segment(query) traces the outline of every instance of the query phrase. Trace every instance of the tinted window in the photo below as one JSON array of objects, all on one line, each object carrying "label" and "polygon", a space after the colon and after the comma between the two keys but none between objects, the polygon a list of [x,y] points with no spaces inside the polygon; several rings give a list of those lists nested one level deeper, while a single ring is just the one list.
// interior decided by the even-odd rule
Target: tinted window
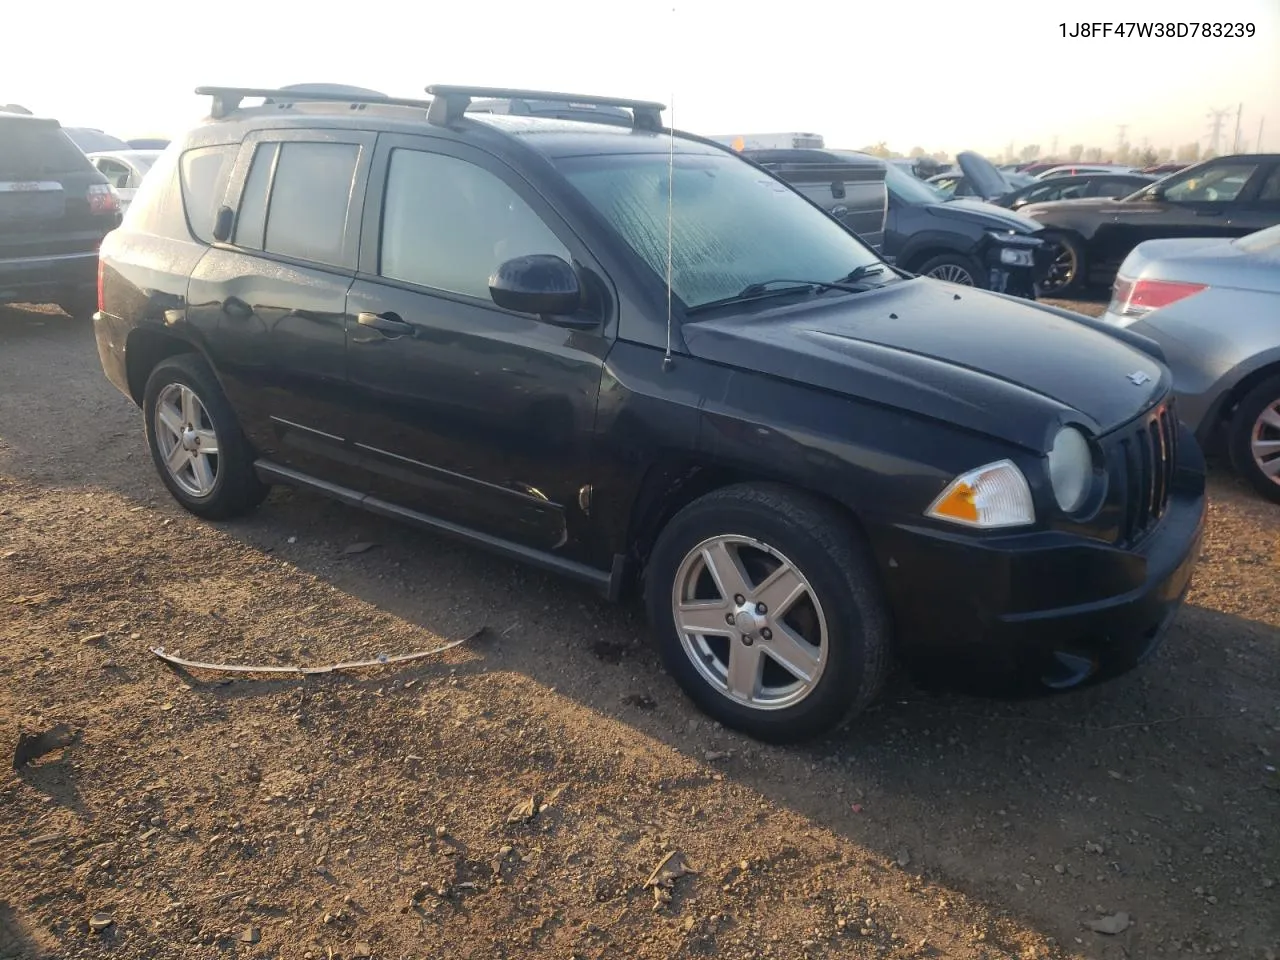
[{"label": "tinted window", "polygon": [[1170,178],[1164,192],[1165,199],[1176,202],[1230,202],[1236,198],[1257,168],[1257,163],[1237,161],[1212,165]]},{"label": "tinted window", "polygon": [[1128,179],[1111,178],[1099,180],[1094,191],[1096,196],[1106,198],[1115,198],[1128,196],[1137,190],[1143,185],[1143,181]]},{"label": "tinted window", "polygon": [[213,241],[212,231],[217,210],[223,199],[228,178],[238,150],[237,144],[226,144],[188,150],[182,155],[181,166],[182,192],[190,230],[202,241],[209,244]]},{"label": "tinted window", "polygon": [[234,242],[239,245],[254,249],[262,249],[266,222],[267,198],[277,147],[276,143],[264,143],[257,146],[243,191],[236,220]]},{"label": "tinted window", "polygon": [[533,254],[553,254],[570,261],[570,253],[534,211],[500,178],[476,165],[452,157],[400,148],[391,153],[382,226],[380,269],[381,276],[489,300],[489,278],[500,263],[515,257]]},{"label": "tinted window", "polygon": [[1262,202],[1280,202],[1280,165],[1276,165],[1273,169],[1263,184],[1260,190],[1258,199]]},{"label": "tinted window", "polygon": [[37,180],[43,177],[85,171],[91,166],[86,157],[56,124],[23,119],[0,120],[0,180]]},{"label": "tinted window", "polygon": [[265,248],[268,252],[310,261],[338,266],[352,266],[355,259],[344,252],[350,196],[360,148],[354,144],[319,142],[284,142],[280,146],[266,223]]},{"label": "tinted window", "polygon": [[[834,220],[814,208],[795,192],[750,164],[730,155],[648,154],[561,158],[558,163],[569,180],[660,279],[666,277],[668,257],[668,217],[671,210],[671,281],[673,292],[688,306],[697,306],[738,295],[748,285],[783,278],[836,282],[859,266],[877,263],[877,257]],[[936,202],[938,191],[902,173]],[[669,163],[674,165],[674,178],[668,173]],[[890,179],[897,168],[888,166]]]}]

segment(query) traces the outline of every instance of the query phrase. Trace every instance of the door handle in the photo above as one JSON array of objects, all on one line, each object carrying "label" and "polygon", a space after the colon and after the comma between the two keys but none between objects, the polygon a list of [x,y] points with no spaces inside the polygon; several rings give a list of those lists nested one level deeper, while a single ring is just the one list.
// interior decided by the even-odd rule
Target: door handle
[{"label": "door handle", "polygon": [[391,312],[379,314],[371,312],[360,312],[356,318],[359,325],[375,329],[382,333],[392,336],[412,335],[414,331],[413,325],[403,320],[396,314]]},{"label": "door handle", "polygon": [[223,309],[230,316],[239,319],[246,319],[252,316],[254,311],[250,305],[238,297],[231,295],[224,302]]}]

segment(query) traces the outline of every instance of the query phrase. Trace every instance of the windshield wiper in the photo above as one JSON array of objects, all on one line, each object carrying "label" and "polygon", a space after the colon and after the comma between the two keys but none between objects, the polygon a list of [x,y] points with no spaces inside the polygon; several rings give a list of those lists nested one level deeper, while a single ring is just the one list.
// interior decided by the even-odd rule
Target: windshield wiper
[{"label": "windshield wiper", "polygon": [[692,306],[685,313],[691,314],[728,305],[775,297],[833,289],[854,293],[867,292],[870,288],[864,285],[857,285],[856,280],[882,272],[883,268],[880,264],[868,264],[856,269],[848,276],[837,281],[825,281],[778,278],[750,284],[732,296]]},{"label": "windshield wiper", "polygon": [[841,284],[854,284],[868,277],[880,275],[884,272],[884,265],[877,262],[871,262],[857,267],[838,282]]}]

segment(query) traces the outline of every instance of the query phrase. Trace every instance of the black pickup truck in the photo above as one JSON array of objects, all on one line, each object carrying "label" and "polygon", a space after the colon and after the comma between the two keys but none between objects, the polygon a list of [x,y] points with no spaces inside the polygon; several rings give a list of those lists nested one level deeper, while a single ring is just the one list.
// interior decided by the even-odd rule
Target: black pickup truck
[{"label": "black pickup truck", "polygon": [[121,223],[120,201],[106,180],[55,121],[0,110],[0,302],[56,303],[72,316],[88,319],[97,304],[96,277],[99,245],[105,235]]}]

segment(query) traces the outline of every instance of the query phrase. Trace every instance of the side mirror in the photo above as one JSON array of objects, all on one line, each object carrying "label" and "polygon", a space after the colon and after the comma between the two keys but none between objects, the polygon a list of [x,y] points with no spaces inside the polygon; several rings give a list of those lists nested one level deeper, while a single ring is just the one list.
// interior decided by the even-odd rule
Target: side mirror
[{"label": "side mirror", "polygon": [[1159,185],[1155,185],[1148,189],[1145,197],[1148,201],[1157,202],[1165,200],[1165,188]]},{"label": "side mirror", "polygon": [[504,309],[547,317],[551,323],[561,318],[567,319],[578,311],[582,304],[581,288],[577,274],[569,263],[557,255],[535,254],[510,259],[500,265],[489,280],[490,293],[495,304]]},{"label": "side mirror", "polygon": [[222,206],[217,211],[213,228],[213,237],[216,241],[224,243],[230,241],[234,218],[234,212],[230,207]]}]

